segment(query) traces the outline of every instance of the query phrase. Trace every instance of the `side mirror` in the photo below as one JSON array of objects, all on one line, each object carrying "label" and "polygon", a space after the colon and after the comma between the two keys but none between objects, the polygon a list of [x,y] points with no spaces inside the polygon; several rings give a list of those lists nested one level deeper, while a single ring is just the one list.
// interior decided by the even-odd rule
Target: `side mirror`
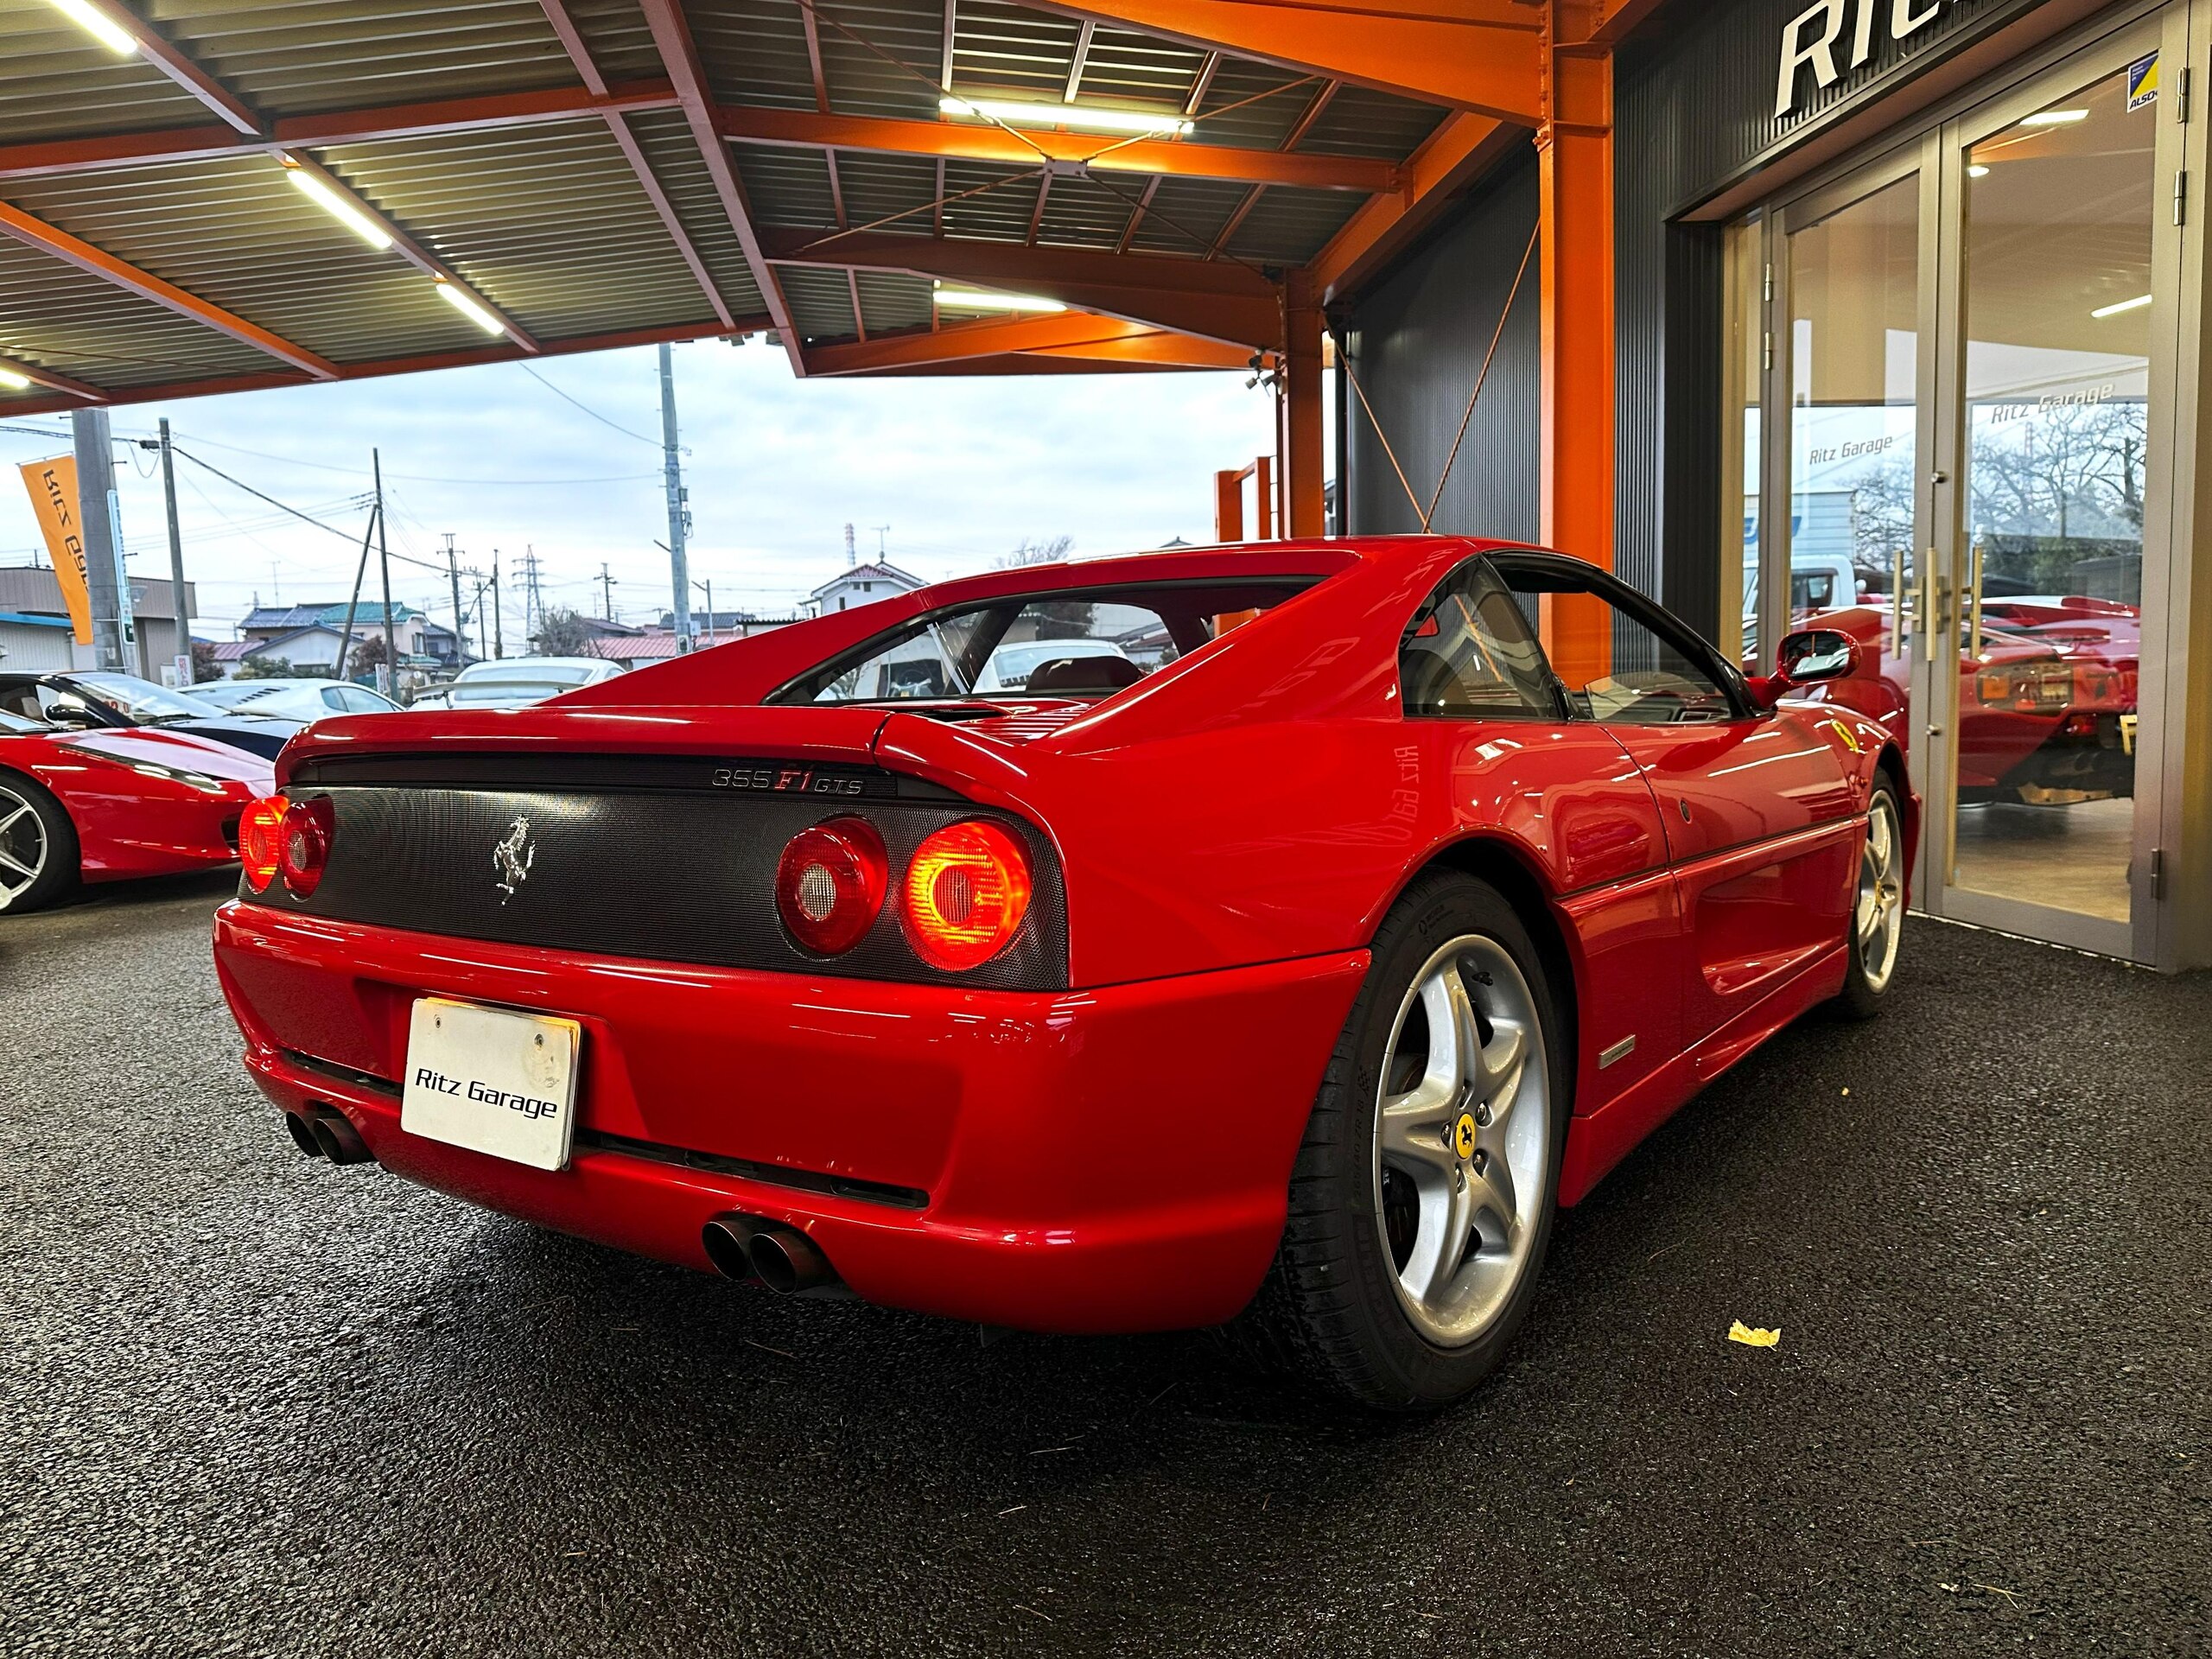
[{"label": "side mirror", "polygon": [[1793,684],[1802,684],[1850,677],[1859,665],[1859,646],[1849,635],[1834,629],[1810,629],[1792,633],[1783,640],[1778,655],[1780,674]]},{"label": "side mirror", "polygon": [[41,718],[52,726],[77,729],[90,729],[99,727],[100,722],[86,705],[73,699],[58,699],[41,710]]},{"label": "side mirror", "polygon": [[1748,677],[1746,685],[1756,705],[1769,709],[1795,689],[1804,684],[1847,677],[1857,671],[1860,663],[1860,646],[1848,635],[1834,629],[1802,630],[1784,637],[1780,648],[1777,671],[1770,676]]}]

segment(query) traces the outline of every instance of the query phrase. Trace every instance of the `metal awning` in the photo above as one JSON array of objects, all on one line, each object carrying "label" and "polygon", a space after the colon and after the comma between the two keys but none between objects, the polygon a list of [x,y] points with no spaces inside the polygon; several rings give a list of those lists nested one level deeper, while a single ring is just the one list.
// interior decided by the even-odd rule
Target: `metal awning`
[{"label": "metal awning", "polygon": [[[0,413],[271,386],[688,338],[771,331],[803,373],[1230,366],[1279,346],[1285,273],[1310,268],[1363,219],[1393,218],[1511,124],[1343,74],[1091,13],[975,0],[502,0],[410,9],[367,1],[75,0],[130,49],[114,50],[54,0],[0,0]],[[1470,37],[1494,46],[1533,38],[1535,9],[1519,0],[1456,0]],[[1097,131],[1057,123],[1044,105],[1133,118],[1153,132]],[[1001,313],[962,290],[1052,302],[1065,310]]]}]

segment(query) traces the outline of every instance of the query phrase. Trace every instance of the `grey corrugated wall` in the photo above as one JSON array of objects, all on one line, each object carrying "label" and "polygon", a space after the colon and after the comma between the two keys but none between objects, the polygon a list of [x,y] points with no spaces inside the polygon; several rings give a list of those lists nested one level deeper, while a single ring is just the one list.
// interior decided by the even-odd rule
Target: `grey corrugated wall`
[{"label": "grey corrugated wall", "polygon": [[[1448,222],[1403,257],[1389,277],[1363,293],[1351,314],[1349,334],[1355,371],[1415,491],[1426,500],[1435,486],[1536,218],[1539,195],[1532,152],[1504,164]],[[1433,529],[1529,541],[1538,531],[1538,296],[1532,260],[1436,515]],[[1350,524],[1357,533],[1417,531],[1418,518],[1366,414],[1354,397],[1347,410]]]}]

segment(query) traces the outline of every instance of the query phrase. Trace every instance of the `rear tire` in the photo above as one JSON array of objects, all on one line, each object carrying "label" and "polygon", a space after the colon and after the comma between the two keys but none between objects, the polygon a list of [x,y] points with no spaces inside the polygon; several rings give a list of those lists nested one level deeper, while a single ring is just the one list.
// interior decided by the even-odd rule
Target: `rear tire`
[{"label": "rear tire", "polygon": [[1875,1016],[1893,979],[1904,920],[1904,836],[1897,788],[1886,776],[1881,776],[1870,795],[1866,838],[1862,845],[1849,928],[1846,978],[1835,1006],[1847,1017],[1862,1020]]},{"label": "rear tire", "polygon": [[1377,930],[1370,972],[1325,1072],[1294,1173],[1285,1232],[1274,1265],[1234,1334],[1278,1366],[1360,1403],[1391,1411],[1433,1410],[1461,1398],[1496,1370],[1529,1310],[1552,1227],[1573,1075],[1567,1027],[1541,960],[1516,912],[1495,889],[1463,874],[1437,873],[1418,880]]},{"label": "rear tire", "polygon": [[40,784],[19,773],[0,771],[0,914],[34,911],[55,902],[73,889],[79,879],[79,849],[73,826],[58,800]]}]

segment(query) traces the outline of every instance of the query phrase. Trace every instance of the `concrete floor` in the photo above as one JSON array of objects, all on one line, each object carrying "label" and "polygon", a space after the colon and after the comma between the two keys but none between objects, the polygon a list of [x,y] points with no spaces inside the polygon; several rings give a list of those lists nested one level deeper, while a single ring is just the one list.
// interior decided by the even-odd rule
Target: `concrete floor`
[{"label": "concrete floor", "polygon": [[[226,882],[143,887],[46,917],[0,919],[0,1650],[10,1655],[1797,1654],[2205,1654],[2212,1630],[2212,985],[1916,921],[1889,1014],[1869,1026],[1807,1020],[1707,1092],[1562,1222],[1533,1324],[1503,1375],[1461,1410],[1425,1423],[1364,1421],[1231,1370],[1201,1339],[1007,1340],[861,1306],[785,1304],[493,1218],[382,1174],[301,1160],[244,1077],[207,958],[207,918]],[[1736,1318],[1783,1330],[1773,1351],[1726,1343]]]},{"label": "concrete floor", "polygon": [[2133,855],[2134,800],[2122,798],[2061,805],[2030,805],[2004,803],[1969,805],[1959,810],[1955,837],[1954,882],[1961,888],[2125,923],[2131,915],[2130,865]]}]

